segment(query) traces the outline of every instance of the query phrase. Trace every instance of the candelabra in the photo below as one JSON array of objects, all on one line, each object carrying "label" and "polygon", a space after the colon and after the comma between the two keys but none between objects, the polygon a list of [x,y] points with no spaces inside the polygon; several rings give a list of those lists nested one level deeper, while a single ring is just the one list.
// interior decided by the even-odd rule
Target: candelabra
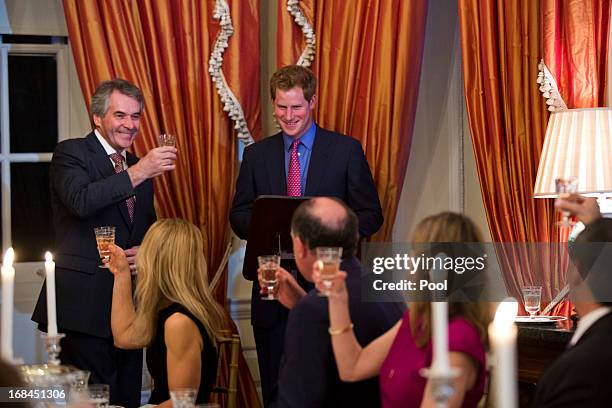
[{"label": "candelabra", "polygon": [[23,365],[19,366],[22,376],[27,385],[50,388],[57,388],[60,392],[49,394],[54,396],[54,402],[61,404],[66,403],[71,395],[79,394],[85,390],[90,373],[87,371],[79,370],[72,366],[68,365],[62,365],[59,356],[61,350],[60,341],[65,336],[62,332],[54,335],[45,334],[41,335],[45,342],[48,355],[48,360],[46,364]]}]

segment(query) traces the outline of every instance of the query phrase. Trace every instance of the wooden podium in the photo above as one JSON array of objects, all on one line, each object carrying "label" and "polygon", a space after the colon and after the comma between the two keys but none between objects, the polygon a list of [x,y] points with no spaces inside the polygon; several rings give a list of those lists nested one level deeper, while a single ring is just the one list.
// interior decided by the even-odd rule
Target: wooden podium
[{"label": "wooden podium", "polygon": [[301,203],[307,201],[311,197],[295,197],[262,195],[255,200],[253,207],[243,269],[243,275],[247,280],[256,281],[258,265],[257,257],[261,255],[279,254],[282,260],[293,260],[292,240],[290,235],[291,227],[291,220],[294,212]]}]

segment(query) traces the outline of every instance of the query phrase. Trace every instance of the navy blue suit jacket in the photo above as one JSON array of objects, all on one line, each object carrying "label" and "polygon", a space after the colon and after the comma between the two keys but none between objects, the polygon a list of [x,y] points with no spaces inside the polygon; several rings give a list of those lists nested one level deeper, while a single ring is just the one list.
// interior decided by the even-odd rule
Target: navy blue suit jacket
[{"label": "navy blue suit jacket", "polygon": [[544,373],[538,382],[536,393],[532,406],[536,408],[555,407],[609,407],[612,403],[612,349],[609,344],[612,336],[612,313],[608,313],[593,324],[580,338],[576,344],[561,355]]},{"label": "navy blue suit jacket", "polygon": [[[379,199],[369,167],[360,143],[355,139],[317,127],[307,175],[305,195],[310,197],[321,196],[335,197],[344,201],[357,215],[359,222],[359,232],[362,237],[367,237],[377,232],[383,222],[383,217]],[[248,240],[253,203],[259,195],[286,195],[286,183],[284,149],[282,132],[246,147],[236,184],[236,190],[230,214],[230,223],[233,230],[239,238]],[[264,302],[260,298],[256,272],[243,269],[244,278],[254,280],[251,301],[252,324],[259,327],[271,327],[278,321],[281,306],[276,302]]]},{"label": "navy blue suit jacket", "polygon": [[[352,383],[342,382],[339,377],[328,330],[329,324],[328,302],[327,298],[319,296],[318,291],[313,288],[290,312],[285,337],[284,353],[281,362],[277,393],[272,399],[272,407],[376,407],[380,405],[380,397],[378,377],[363,381]],[[342,262],[341,269],[347,272],[347,288],[349,295],[349,307],[356,337],[361,345],[365,346],[390,329],[402,316],[405,309],[405,303],[390,303],[362,302],[360,289],[362,266],[355,257]]]},{"label": "navy blue suit jacket", "polygon": [[[55,243],[53,252],[56,265],[56,289],[58,328],[83,333],[103,338],[111,338],[110,316],[113,282],[113,275],[106,269],[99,268],[100,260],[93,229],[98,226],[115,226],[115,244],[125,249],[140,244],[146,231],[156,218],[153,202],[153,183],[150,179],[133,188],[126,171],[116,174],[113,166],[103,147],[93,132],[84,138],[67,140],[58,144],[54,152],[50,169],[50,185]],[[46,307],[46,289],[43,285],[32,319],[44,328],[47,324]],[[125,200],[132,195],[136,196],[134,223],[130,222]],[[127,166],[137,163],[137,157],[127,152]]]},{"label": "navy blue suit jacket", "polygon": [[[362,237],[369,237],[379,230],[383,222],[382,209],[369,167],[362,148],[358,140],[317,127],[307,175],[305,195],[309,197],[322,196],[336,197],[344,201],[356,214],[359,220],[359,232]],[[236,185],[236,191],[230,214],[230,222],[233,230],[239,238],[248,240],[251,212],[255,199],[262,195],[286,195],[286,184],[284,148],[282,132],[248,146],[244,151],[242,163]]]}]

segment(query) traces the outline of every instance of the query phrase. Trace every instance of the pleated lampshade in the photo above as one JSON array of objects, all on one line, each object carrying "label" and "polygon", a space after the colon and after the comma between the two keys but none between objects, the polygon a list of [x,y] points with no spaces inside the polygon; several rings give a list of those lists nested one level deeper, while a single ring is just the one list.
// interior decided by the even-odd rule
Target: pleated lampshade
[{"label": "pleated lampshade", "polygon": [[534,198],[556,197],[555,180],[559,178],[566,179],[575,178],[577,182],[577,193],[587,196],[595,196],[608,195],[612,192],[612,108],[573,109],[555,112],[550,115],[534,188]]}]

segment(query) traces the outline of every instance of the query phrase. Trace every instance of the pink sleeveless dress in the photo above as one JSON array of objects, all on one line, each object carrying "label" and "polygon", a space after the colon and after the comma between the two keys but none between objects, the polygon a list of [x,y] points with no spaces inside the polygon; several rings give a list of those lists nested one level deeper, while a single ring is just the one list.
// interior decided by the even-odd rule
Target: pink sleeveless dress
[{"label": "pink sleeveless dress", "polygon": [[[420,406],[427,380],[419,374],[419,369],[431,366],[432,358],[432,341],[421,348],[417,347],[410,331],[409,314],[408,309],[404,315],[399,330],[380,371],[380,387],[382,408],[407,408]],[[475,328],[464,317],[455,317],[449,323],[449,351],[468,353],[478,364],[478,372],[476,381],[472,389],[468,390],[464,396],[463,407],[476,407],[484,392],[486,376],[485,348],[479,337]]]}]

